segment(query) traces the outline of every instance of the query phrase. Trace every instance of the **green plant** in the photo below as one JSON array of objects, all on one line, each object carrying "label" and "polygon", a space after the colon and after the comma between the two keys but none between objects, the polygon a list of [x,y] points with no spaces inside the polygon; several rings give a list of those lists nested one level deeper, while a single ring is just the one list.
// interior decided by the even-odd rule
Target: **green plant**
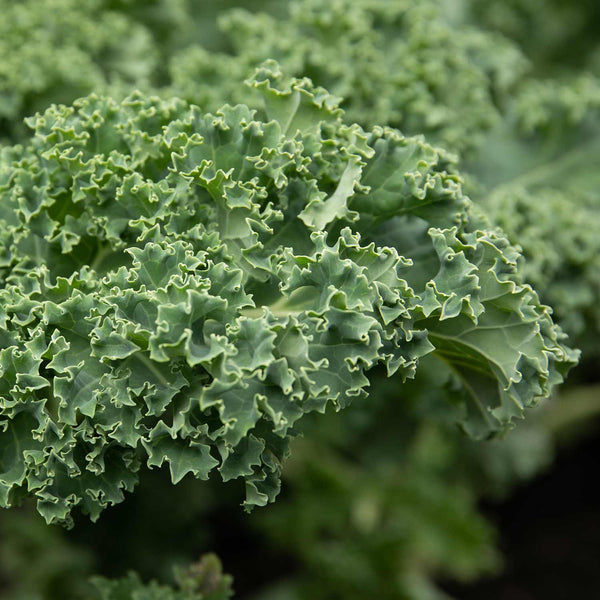
[{"label": "green plant", "polygon": [[138,576],[134,573],[129,573],[126,577],[119,580],[109,580],[97,577],[92,580],[99,593],[100,600],[124,600],[132,598],[139,600],[227,600],[233,596],[231,576],[223,574],[221,564],[218,558],[212,554],[208,554],[201,557],[199,561],[187,569],[181,569],[176,572],[177,590],[154,582],[144,585]]},{"label": "green plant", "polygon": [[262,505],[277,494],[280,468],[294,424],[305,412],[324,411],[330,402],[340,409],[366,392],[368,370],[379,364],[404,378],[413,376],[420,356],[433,351],[464,381],[464,427],[481,436],[501,429],[560,380],[575,356],[561,345],[561,335],[531,289],[515,283],[517,253],[504,238],[480,229],[448,156],[391,129],[376,128],[370,133],[344,122],[333,98],[303,79],[282,85],[276,66],[266,65],[251,83],[266,95],[266,120],[242,105],[205,116],[180,102],[164,103],[134,95],[120,105],[92,96],[70,108],[56,107],[30,122],[35,132],[30,144],[4,150],[1,194],[5,254],[2,264],[3,473],[1,502],[11,506],[27,489],[48,521],[69,521],[71,508],[78,505],[96,519],[102,507],[123,500],[123,490],[132,490],[141,459],[151,467],[168,461],[174,483],[190,472],[203,479],[217,465],[223,479],[245,478],[247,505]]},{"label": "green plant", "polygon": [[[46,521],[72,524],[77,507],[97,520],[105,507],[121,502],[147,468],[167,466],[174,484],[190,473],[201,480],[183,511],[207,531],[216,507],[227,495],[242,499],[238,485],[226,492],[217,479],[245,484],[247,508],[274,500],[290,448],[295,452],[283,475],[288,491],[274,508],[253,513],[253,528],[295,559],[304,569],[264,590],[264,598],[386,597],[425,600],[441,595],[432,577],[472,578],[499,565],[492,529],[477,513],[476,503],[483,493],[501,492],[551,459],[550,429],[583,409],[583,418],[597,411],[593,385],[582,391],[585,402],[536,420],[505,435],[525,408],[550,395],[576,358],[550,314],[583,349],[584,366],[572,380],[588,385],[599,326],[597,137],[599,100],[592,4],[536,0],[493,7],[475,0],[413,2],[368,0],[208,3],[116,0],[4,3],[3,20],[0,26],[0,135],[7,144],[0,152],[0,503],[9,506],[31,496]],[[81,597],[94,560],[79,553],[73,534],[45,528],[27,510],[18,517],[27,541],[3,526],[9,600],[37,595]],[[98,584],[106,598],[200,598],[203,590],[180,584],[176,591],[132,576]],[[165,579],[172,562],[148,536],[142,560],[131,562],[144,576]],[[151,497],[135,518],[140,528],[151,519],[154,495],[169,496],[170,481],[154,480],[139,491]],[[93,91],[94,95],[45,110],[22,125],[22,116]],[[549,32],[547,45],[526,36],[532,27]],[[17,581],[35,560],[39,577]],[[46,553],[53,544],[63,549],[61,561]],[[169,515],[174,530],[183,517]]]}]

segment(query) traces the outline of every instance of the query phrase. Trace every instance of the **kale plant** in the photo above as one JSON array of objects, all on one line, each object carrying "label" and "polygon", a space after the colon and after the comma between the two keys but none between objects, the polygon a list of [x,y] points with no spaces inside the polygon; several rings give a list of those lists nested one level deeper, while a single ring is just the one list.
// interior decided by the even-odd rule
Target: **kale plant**
[{"label": "kale plant", "polygon": [[4,255],[1,262],[2,504],[8,507],[29,493],[48,522],[69,521],[75,505],[94,518],[134,487],[141,462],[152,468],[168,461],[174,484],[190,472],[204,480],[215,467],[224,481],[242,477],[246,485],[246,506],[263,505],[277,496],[281,466],[297,421],[307,412],[324,411],[331,402],[337,409],[366,394],[370,369],[382,364],[390,377],[413,378],[420,357],[433,352],[463,380],[463,427],[481,437],[505,428],[539,398],[548,396],[575,358],[531,288],[515,282],[518,253],[504,238],[483,228],[463,191],[450,156],[396,130],[378,127],[369,132],[345,123],[334,98],[304,79],[283,83],[276,64],[268,63],[250,83],[265,95],[265,116],[245,106],[225,106],[213,116],[180,101],[164,102],[135,95],[120,104],[92,95],[71,107],[57,106],[29,122],[34,132],[29,144],[3,150],[0,195]]},{"label": "kale plant", "polygon": [[[501,493],[552,460],[550,422],[561,422],[561,412],[594,413],[594,369],[600,328],[598,215],[599,49],[593,26],[597,9],[590,0],[485,3],[479,0],[317,0],[196,2],[192,0],[0,2],[0,276],[0,506],[27,505],[0,524],[0,578],[13,585],[2,600],[93,596],[84,574],[101,571],[72,535],[93,526],[80,518],[74,532],[39,525],[32,506],[50,523],[72,525],[78,509],[105,527],[108,506],[121,503],[140,481],[130,521],[137,531],[156,518],[157,497],[192,491],[167,521],[175,529],[193,515],[207,540],[216,508],[234,500],[249,509],[275,500],[283,478],[286,492],[273,508],[252,513],[252,528],[303,567],[286,581],[269,581],[264,599],[397,597],[421,600],[441,597],[434,577],[468,579],[498,567],[493,530],[475,509],[481,494]],[[94,579],[101,598],[221,599],[232,593],[216,559],[207,558],[197,574],[181,574],[174,590],[133,575],[114,580]],[[125,541],[143,578],[166,578],[174,557],[163,555],[162,540]],[[552,395],[578,357],[559,327],[583,350],[583,363],[570,382],[583,383],[584,403],[572,409],[568,385],[563,399],[534,412],[512,432],[525,409]],[[205,570],[215,589],[197,584]],[[148,471],[168,469],[168,483]]]}]

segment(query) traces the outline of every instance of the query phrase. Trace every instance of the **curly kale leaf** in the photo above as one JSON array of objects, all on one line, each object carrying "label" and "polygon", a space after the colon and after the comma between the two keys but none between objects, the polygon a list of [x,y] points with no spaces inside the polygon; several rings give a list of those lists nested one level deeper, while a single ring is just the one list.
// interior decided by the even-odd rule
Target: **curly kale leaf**
[{"label": "curly kale leaf", "polygon": [[356,397],[366,397],[370,372],[377,365],[403,379],[413,377],[420,357],[432,352],[464,378],[464,427],[481,437],[503,429],[558,383],[575,358],[532,289],[516,283],[516,250],[502,237],[480,229],[449,156],[392,129],[375,128],[371,133],[346,123],[335,99],[306,79],[284,82],[276,64],[266,63],[249,83],[265,97],[265,119],[247,105],[226,106],[212,115],[177,100],[167,102],[135,94],[121,103],[92,95],[71,107],[54,106],[28,122],[34,133],[26,145],[3,150],[0,176],[2,249],[0,283],[0,502],[8,507],[29,493],[48,522],[71,522],[71,510],[78,506],[95,520],[105,506],[117,503],[136,483],[139,467],[168,464],[175,483],[188,474],[205,480],[216,468],[224,481],[242,477],[246,486],[246,506],[264,505],[279,493],[281,467],[300,419],[308,412],[343,408]]}]

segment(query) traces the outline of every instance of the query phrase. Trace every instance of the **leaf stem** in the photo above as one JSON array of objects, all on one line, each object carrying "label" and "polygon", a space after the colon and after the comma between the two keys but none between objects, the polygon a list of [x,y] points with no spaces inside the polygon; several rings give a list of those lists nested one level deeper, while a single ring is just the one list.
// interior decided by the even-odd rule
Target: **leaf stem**
[{"label": "leaf stem", "polygon": [[100,250],[99,250],[90,266],[91,269],[97,272],[99,267],[107,256],[113,251],[110,245],[106,245]]}]

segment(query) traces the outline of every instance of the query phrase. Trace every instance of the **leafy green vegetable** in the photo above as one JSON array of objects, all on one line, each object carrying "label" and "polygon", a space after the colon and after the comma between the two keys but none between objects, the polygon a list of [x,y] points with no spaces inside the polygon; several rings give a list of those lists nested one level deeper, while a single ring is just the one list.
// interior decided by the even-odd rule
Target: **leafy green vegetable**
[{"label": "leafy green vegetable", "polygon": [[[476,499],[485,491],[500,491],[550,458],[549,433],[530,421],[504,438],[475,443],[454,430],[456,422],[478,439],[503,431],[528,406],[548,395],[575,358],[550,320],[549,306],[593,369],[578,369],[579,380],[593,373],[600,328],[598,242],[598,67],[597,8],[591,0],[529,0],[492,3],[475,0],[396,0],[276,1],[109,0],[0,2],[0,139],[23,146],[3,149],[0,158],[0,501],[6,506],[32,495],[46,520],[68,522],[76,505],[94,517],[134,487],[141,466],[168,468],[174,483],[190,473],[205,481],[185,510],[202,514],[202,532],[212,528],[207,498],[221,505],[224,495],[215,476],[246,481],[248,507],[274,498],[289,442],[300,431],[307,433],[287,471],[288,493],[258,525],[303,566],[268,598],[397,596],[421,600],[440,596],[432,577],[470,578],[496,564],[491,529],[475,511]],[[80,596],[88,556],[20,516],[12,528],[11,513],[0,524],[10,595]],[[198,598],[199,589],[171,590],[130,577],[100,584],[105,598]],[[180,560],[149,548],[150,534],[137,543],[147,563],[130,561],[148,577]],[[326,86],[339,100],[301,79],[286,84],[271,63],[247,87],[239,84],[266,58],[277,58],[288,74]],[[453,156],[409,135],[419,134],[466,158],[468,200]],[[22,117],[91,92],[115,98],[88,97],[71,107],[52,107],[23,126]],[[354,408],[343,415],[304,415],[344,407],[352,400]],[[32,531],[11,553],[16,526]],[[38,576],[20,580],[35,560]],[[156,518],[150,513],[135,516],[140,523]],[[201,108],[172,100],[174,94]]]},{"label": "leafy green vegetable", "polygon": [[392,129],[375,127],[370,133],[346,123],[335,99],[306,80],[283,81],[276,64],[267,62],[250,84],[265,96],[266,116],[239,104],[205,116],[197,107],[133,95],[120,104],[92,95],[71,107],[55,106],[28,122],[35,132],[28,145],[3,149],[0,176],[3,255],[0,265],[0,363],[1,375],[0,500],[5,507],[31,493],[47,522],[69,522],[75,505],[94,518],[134,487],[141,462],[153,467],[168,462],[174,484],[190,473],[203,480],[216,468],[224,481],[242,477],[246,485],[246,506],[263,505],[277,495],[281,468],[295,424],[307,412],[344,407],[354,398],[366,396],[369,370],[378,365],[404,379],[413,377],[420,357],[432,352],[464,380],[461,419],[466,430],[480,437],[502,430],[560,381],[577,356],[561,344],[563,336],[530,288],[517,283],[517,252],[503,237],[480,228],[486,223],[471,210],[450,156]]}]

